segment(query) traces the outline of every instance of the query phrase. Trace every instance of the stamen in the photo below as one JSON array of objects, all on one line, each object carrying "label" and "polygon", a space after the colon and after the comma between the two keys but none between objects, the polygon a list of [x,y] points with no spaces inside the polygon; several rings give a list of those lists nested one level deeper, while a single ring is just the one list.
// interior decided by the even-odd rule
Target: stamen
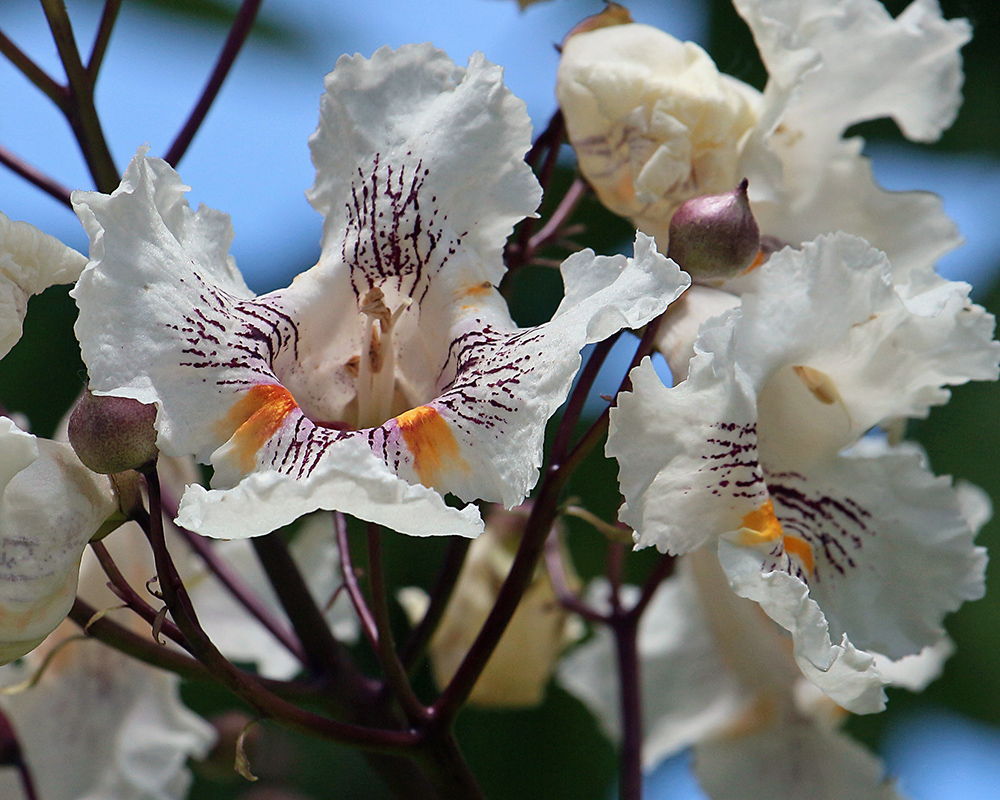
[{"label": "stamen", "polygon": [[[358,397],[358,425],[362,428],[378,426],[390,418],[395,394],[395,348],[393,340],[393,330],[402,313],[410,306],[411,300],[407,297],[395,311],[391,311],[385,302],[383,290],[375,286],[366,293],[359,304],[359,311],[366,316],[362,350],[357,363],[358,369],[357,385]],[[378,328],[374,323],[378,319]]]}]

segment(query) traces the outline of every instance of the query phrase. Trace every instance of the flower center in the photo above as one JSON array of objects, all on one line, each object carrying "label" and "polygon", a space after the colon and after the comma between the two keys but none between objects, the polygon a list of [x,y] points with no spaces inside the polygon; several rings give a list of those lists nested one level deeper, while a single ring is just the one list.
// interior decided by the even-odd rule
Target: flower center
[{"label": "flower center", "polygon": [[376,287],[369,290],[359,301],[359,311],[366,317],[361,351],[358,364],[357,390],[358,412],[358,428],[377,427],[391,417],[396,385],[396,348],[393,340],[394,328],[401,315],[412,303],[408,298],[392,312],[387,305],[382,290]]}]

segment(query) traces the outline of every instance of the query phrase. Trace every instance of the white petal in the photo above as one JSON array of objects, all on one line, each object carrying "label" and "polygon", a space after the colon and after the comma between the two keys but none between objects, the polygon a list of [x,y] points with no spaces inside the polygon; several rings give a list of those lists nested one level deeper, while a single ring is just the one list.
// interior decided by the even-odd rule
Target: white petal
[{"label": "white petal", "polygon": [[730,191],[738,182],[739,144],[756,122],[754,91],[719,73],[710,57],[698,45],[680,40],[647,25],[629,24],[604,27],[571,36],[563,46],[555,89],[582,172],[608,209],[632,219],[636,226],[665,244],[670,217],[677,206],[692,196]]},{"label": "white petal", "polygon": [[737,737],[728,737],[700,744],[695,749],[695,774],[712,800],[771,800],[775,798],[793,798],[797,800],[902,800],[886,777],[884,767],[872,754],[836,730],[828,730],[809,721],[782,715],[770,725],[756,732]]},{"label": "white petal", "polygon": [[655,545],[663,552],[686,553],[712,540],[719,532],[738,529],[744,516],[754,511],[767,497],[757,453],[755,398],[745,374],[728,358],[721,340],[732,334],[732,324],[709,332],[720,339],[717,353],[697,351],[687,380],[670,390],[664,388],[648,358],[631,373],[633,391],[619,394],[617,406],[612,409],[606,454],[619,460],[619,480],[625,501],[619,517],[635,531],[637,547]]},{"label": "white petal", "polygon": [[4,357],[19,339],[29,297],[55,284],[73,283],[87,264],[84,256],[26,222],[13,221],[0,212],[0,358]]},{"label": "white petal", "polygon": [[[215,735],[211,727],[181,704],[176,676],[135,661],[95,641],[69,644],[69,651],[48,668],[37,687],[0,699],[0,706],[11,721],[20,740],[40,796],[50,800],[106,800],[113,797],[134,800],[183,800],[192,781],[186,760],[205,755]],[[25,679],[38,664],[36,659],[17,670],[8,667],[3,682]]]},{"label": "white petal", "polygon": [[265,534],[291,522],[302,515],[318,509],[338,510],[413,535],[451,535],[474,536],[482,531],[483,523],[475,506],[458,509],[447,506],[442,496],[431,489],[402,480],[362,442],[351,438],[324,452],[304,478],[276,470],[252,472],[232,488],[207,490],[198,485],[189,486],[181,501],[177,521],[182,527],[216,538],[243,538]]},{"label": "white petal", "polygon": [[[894,20],[882,5],[874,0],[850,0],[833,4],[820,0],[789,2],[785,0],[734,0],[734,4],[750,26],[771,79],[782,93],[793,98],[782,120],[789,136],[800,128],[832,142],[854,122],[892,116],[909,139],[932,142],[954,121],[961,99],[962,74],[959,48],[971,38],[971,28],[966,20],[943,20],[936,0],[917,0]],[[806,162],[811,154],[803,152],[800,157]]]},{"label": "white petal", "polygon": [[[199,574],[186,579],[200,622],[212,640],[227,657],[235,661],[256,663],[259,674],[265,677],[288,680],[301,670],[301,664],[255,619],[204,569]],[[359,633],[357,619],[348,597],[342,591],[331,607],[325,607],[341,583],[339,560],[331,518],[318,515],[308,519],[292,541],[290,552],[313,596],[338,639],[353,642]],[[245,583],[278,619],[285,619],[283,610],[248,541],[238,540],[214,543],[216,554],[241,576]]]},{"label": "white petal", "polygon": [[0,610],[0,663],[6,663],[33,649],[66,617],[75,597],[81,557],[88,542],[104,521],[118,509],[107,477],[90,472],[78,460],[69,445],[37,438],[16,428],[9,418],[0,418],[0,434],[2,461],[0,468]]},{"label": "white petal", "polygon": [[919,288],[893,287],[886,257],[860,239],[837,233],[805,245],[801,251],[785,248],[756,271],[754,290],[743,295],[742,316],[736,330],[736,358],[744,365],[759,393],[761,439],[767,439],[769,452],[781,451],[785,459],[831,454],[852,443],[870,427],[897,416],[923,417],[931,406],[946,402],[950,395],[943,386],[996,377],[1000,345],[992,340],[994,318],[968,300],[968,285],[935,279]]},{"label": "white petal", "polygon": [[[731,725],[745,709],[748,696],[721,660],[688,573],[669,578],[662,584],[640,621],[638,642],[643,713],[643,765],[648,770],[670,755]],[[596,716],[607,736],[616,742],[621,738],[617,659],[612,634],[602,625],[587,642],[569,653],[561,662],[558,677],[561,685],[585,704]],[[587,591],[588,602],[599,608],[606,605],[609,589],[606,581],[598,580]],[[637,589],[629,587],[623,598],[626,607],[637,599]]]},{"label": "white petal", "polygon": [[522,158],[530,145],[530,123],[523,103],[501,84],[502,69],[474,53],[467,69],[459,68],[442,52],[426,44],[406,46],[394,51],[385,46],[369,58],[342,56],[327,80],[321,108],[320,127],[310,140],[317,177],[308,199],[324,217],[324,255],[340,255],[345,230],[349,230],[352,212],[363,200],[355,183],[359,175],[373,174],[378,163],[393,165],[396,179],[421,179],[422,208],[428,222],[436,222],[461,237],[463,246],[475,252],[486,279],[497,284],[504,271],[500,256],[504,242],[518,220],[535,212],[542,191]]}]

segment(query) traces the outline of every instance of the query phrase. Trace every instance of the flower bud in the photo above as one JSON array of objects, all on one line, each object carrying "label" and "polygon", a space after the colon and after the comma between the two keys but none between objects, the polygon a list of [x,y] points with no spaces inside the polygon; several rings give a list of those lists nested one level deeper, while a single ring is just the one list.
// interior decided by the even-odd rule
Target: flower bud
[{"label": "flower bud", "polygon": [[[521,708],[535,706],[542,702],[547,684],[559,655],[573,637],[571,618],[556,597],[546,568],[539,567],[498,645],[470,695],[469,703],[480,707]],[[524,505],[509,511],[495,506],[487,516],[485,532],[471,545],[453,594],[429,649],[433,675],[438,686],[446,686],[464,658],[495,603],[499,589],[509,573],[530,512],[530,506]],[[577,581],[575,574],[568,577],[573,584]]]},{"label": "flower bud", "polygon": [[157,408],[130,398],[93,395],[88,388],[71,415],[68,427],[69,441],[85,466],[97,473],[108,474],[141,469],[152,463],[157,457],[156,432],[153,426]]},{"label": "flower bud", "polygon": [[748,182],[745,178],[735,190],[720,195],[709,195],[693,198],[682,204],[672,217],[669,228],[669,246],[667,255],[696,280],[714,280],[732,277],[744,271],[752,264],[760,249],[760,233],[749,204],[747,193]]}]

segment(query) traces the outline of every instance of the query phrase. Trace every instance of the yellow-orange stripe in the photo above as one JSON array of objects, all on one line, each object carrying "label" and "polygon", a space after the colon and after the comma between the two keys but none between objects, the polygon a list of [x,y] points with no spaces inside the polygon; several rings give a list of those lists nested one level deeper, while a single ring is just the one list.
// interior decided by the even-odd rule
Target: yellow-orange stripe
[{"label": "yellow-orange stripe", "polygon": [[274,434],[280,427],[289,413],[298,407],[289,390],[278,384],[261,384],[251,388],[232,406],[226,416],[216,427],[221,437],[228,434],[241,470],[245,473],[251,472],[255,465],[257,452]]},{"label": "yellow-orange stripe", "polygon": [[448,424],[434,408],[425,405],[412,409],[397,417],[396,421],[404,441],[414,460],[414,469],[423,485],[433,487],[437,483],[446,464],[452,468],[468,469],[468,465],[461,457],[458,443]]}]

